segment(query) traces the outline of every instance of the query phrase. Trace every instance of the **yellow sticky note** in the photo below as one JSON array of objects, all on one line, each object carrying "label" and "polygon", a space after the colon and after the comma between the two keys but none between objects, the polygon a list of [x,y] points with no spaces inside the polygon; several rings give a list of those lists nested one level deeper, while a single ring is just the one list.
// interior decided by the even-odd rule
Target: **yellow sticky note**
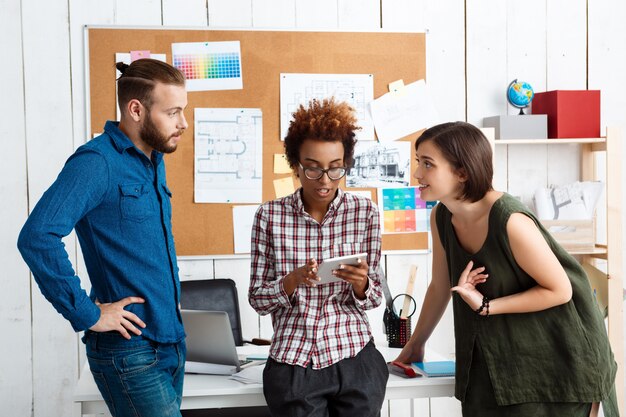
[{"label": "yellow sticky note", "polygon": [[389,83],[388,87],[390,92],[391,93],[397,96],[404,96],[406,93],[405,86],[402,79]]},{"label": "yellow sticky note", "polygon": [[287,174],[292,172],[291,170],[284,154],[274,154],[274,173],[277,174]]},{"label": "yellow sticky note", "polygon": [[276,197],[277,198],[283,197],[293,193],[295,189],[292,177],[287,177],[285,178],[273,180]]}]

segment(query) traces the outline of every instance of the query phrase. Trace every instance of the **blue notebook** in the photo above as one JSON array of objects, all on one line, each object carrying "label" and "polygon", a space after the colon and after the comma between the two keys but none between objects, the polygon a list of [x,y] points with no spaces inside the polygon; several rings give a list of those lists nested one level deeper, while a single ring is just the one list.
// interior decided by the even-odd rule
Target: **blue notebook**
[{"label": "blue notebook", "polygon": [[455,376],[455,361],[431,361],[429,362],[414,362],[413,364],[415,367],[417,372],[421,374],[426,377],[434,377]]}]

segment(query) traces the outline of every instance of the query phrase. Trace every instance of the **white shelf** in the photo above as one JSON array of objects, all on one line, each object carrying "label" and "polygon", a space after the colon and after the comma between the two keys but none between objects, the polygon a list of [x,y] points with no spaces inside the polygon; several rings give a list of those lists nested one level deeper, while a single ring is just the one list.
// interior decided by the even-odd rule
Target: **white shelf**
[{"label": "white shelf", "polygon": [[608,252],[606,247],[598,246],[597,245],[594,249],[588,250],[568,250],[568,253],[572,255],[586,255],[596,257],[605,258]]},{"label": "white shelf", "polygon": [[495,145],[513,145],[536,144],[545,144],[549,145],[558,144],[583,144],[606,143],[606,137],[601,137],[599,138],[570,138],[548,139],[498,139],[494,140]]}]

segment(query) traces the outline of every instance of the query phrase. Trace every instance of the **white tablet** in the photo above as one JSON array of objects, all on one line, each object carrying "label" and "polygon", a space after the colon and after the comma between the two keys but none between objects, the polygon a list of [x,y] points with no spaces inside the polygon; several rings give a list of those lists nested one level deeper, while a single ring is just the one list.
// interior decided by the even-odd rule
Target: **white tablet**
[{"label": "white tablet", "polygon": [[333,270],[338,269],[340,265],[358,265],[358,261],[359,257],[363,261],[367,261],[367,254],[365,253],[356,254],[328,259],[319,265],[317,274],[321,280],[316,284],[320,285],[335,282],[345,281],[331,274]]}]

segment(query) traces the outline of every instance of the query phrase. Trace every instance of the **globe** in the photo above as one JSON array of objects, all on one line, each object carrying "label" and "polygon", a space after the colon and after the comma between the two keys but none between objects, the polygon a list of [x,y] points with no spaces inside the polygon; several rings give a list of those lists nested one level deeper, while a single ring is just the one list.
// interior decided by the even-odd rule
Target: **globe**
[{"label": "globe", "polygon": [[520,82],[516,79],[509,84],[507,91],[507,99],[510,104],[515,107],[520,109],[520,114],[524,114],[523,109],[529,106],[534,97],[534,91],[530,84],[526,82],[520,81]]}]

